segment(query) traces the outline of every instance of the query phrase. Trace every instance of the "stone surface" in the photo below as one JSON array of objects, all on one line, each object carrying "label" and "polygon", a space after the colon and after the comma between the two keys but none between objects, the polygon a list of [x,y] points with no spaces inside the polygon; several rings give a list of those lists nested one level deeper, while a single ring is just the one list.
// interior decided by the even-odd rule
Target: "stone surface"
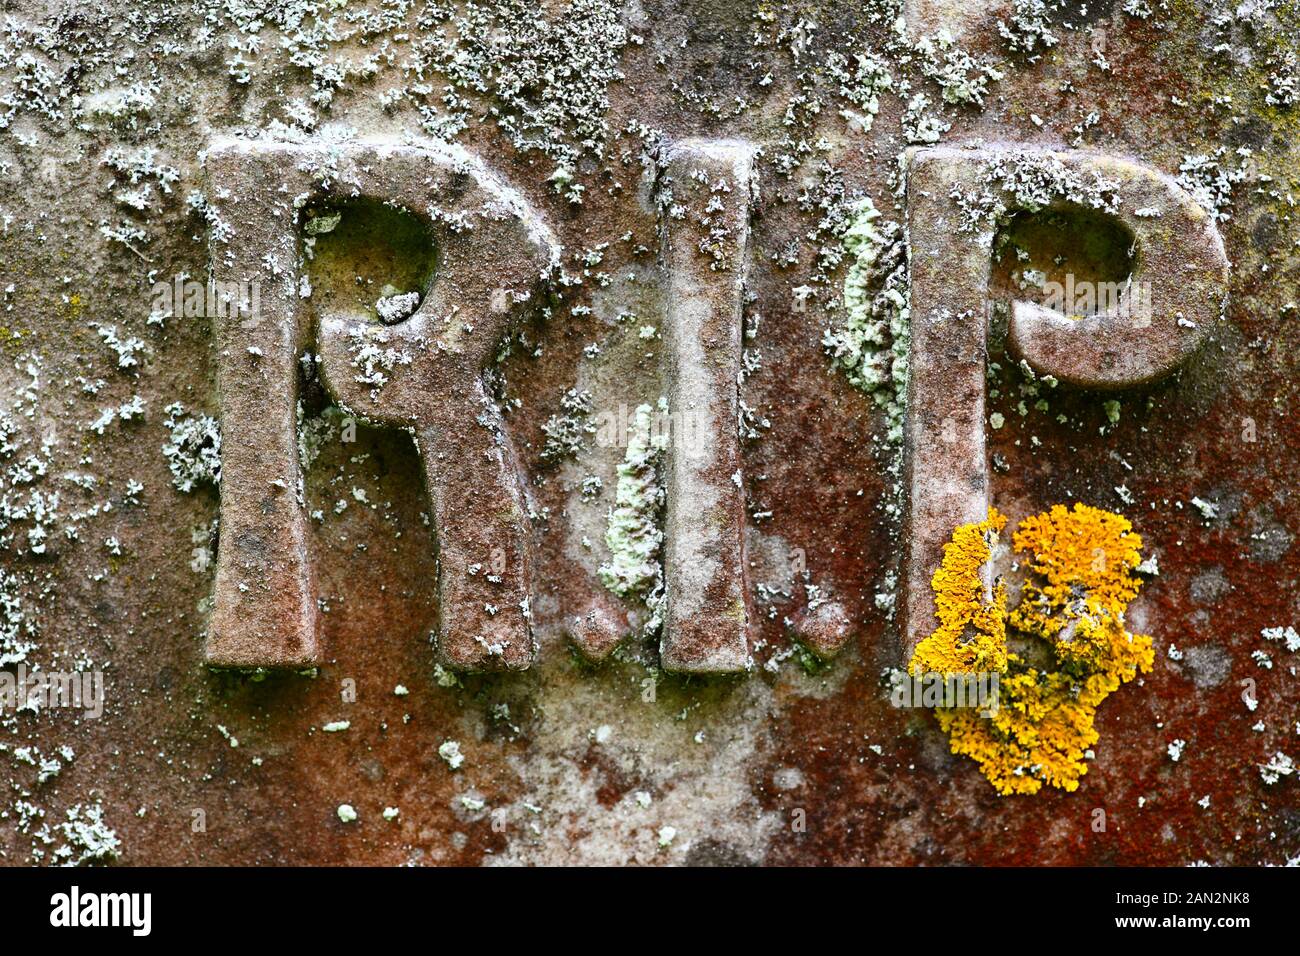
[{"label": "stone surface", "polygon": [[1017,298],[1011,302],[1006,342],[1011,357],[1027,364],[1031,374],[1082,388],[1115,390],[1151,384],[1171,374],[1197,351],[1223,312],[1229,268],[1219,233],[1209,215],[1174,179],[1129,161],[1083,153],[1004,148],[923,149],[908,159],[908,228],[911,277],[911,340],[906,441],[907,508],[904,526],[907,551],[902,624],[905,657],[931,631],[935,615],[931,579],[955,526],[983,520],[990,507],[985,386],[990,318],[989,277],[999,220],[1025,210],[1038,214],[1075,208],[1099,210],[1127,229],[1137,260],[1126,286],[1142,291],[1085,316]]},{"label": "stone surface", "polygon": [[[101,672],[103,715],[65,707],[0,712],[3,862],[491,864],[557,862],[748,864],[1283,864],[1300,856],[1300,778],[1269,768],[1299,757],[1300,692],[1285,629],[1300,626],[1296,218],[1298,154],[1294,6],[1208,2],[966,5],[931,3],[909,23],[899,1],[781,7],[674,0],[435,4],[68,4],[24,0],[6,5],[0,73],[0,671]],[[1001,799],[923,711],[891,707],[888,674],[905,660],[901,621],[909,544],[889,321],[907,276],[968,309],[991,308],[986,346],[914,323],[912,384],[930,398],[911,415],[951,416],[966,453],[958,477],[984,474],[986,499],[1015,520],[1076,499],[1128,515],[1158,566],[1129,610],[1128,626],[1155,639],[1154,671],[1111,695],[1098,713],[1099,741],[1079,791]],[[1195,210],[1180,199],[1149,219],[1131,202],[1089,220],[1054,211],[1001,224],[985,245],[934,229],[940,258],[904,260],[918,201],[959,224],[966,209],[941,193],[917,198],[900,160],[911,148],[1079,152],[1165,176],[1132,186],[1146,201],[1171,178],[1214,222],[1229,264],[1224,318],[1175,333],[1148,370],[1174,370],[1159,380],[1103,391],[1105,319],[1068,326],[1039,311],[1038,274],[1123,279],[1130,267],[1112,220],[1154,242],[1192,229]],[[648,560],[620,595],[611,590],[610,515],[622,506],[633,529],[668,532],[667,454],[629,462],[628,423],[673,403],[672,285],[693,272],[713,291],[744,275],[740,305],[716,316],[730,337],[717,358],[744,370],[735,390],[744,563],[722,569],[745,589],[747,673],[714,677],[666,672],[659,648],[671,542],[639,537]],[[739,143],[753,155],[744,269],[719,276],[683,234],[685,270],[666,270],[661,178],[681,143]],[[444,642],[447,546],[475,563],[490,540],[502,543],[505,587],[528,590],[533,640],[517,605],[499,601],[509,656]],[[476,314],[473,362],[398,361],[376,400],[354,379],[349,331],[395,343],[454,303]],[[459,233],[456,200],[428,209],[439,160],[396,174],[382,152],[464,155],[463,188],[518,196],[517,216]],[[195,296],[197,314],[155,287],[203,289],[210,277],[258,284],[259,325]],[[860,283],[882,342],[854,333],[849,354],[824,343],[849,324],[845,284]],[[233,141],[277,144],[296,161],[221,172]],[[448,526],[505,487],[520,495],[506,522]],[[914,340],[931,333],[969,372],[947,388],[940,353]],[[1195,246],[1152,275],[1183,293]],[[560,255],[544,283],[545,241],[510,221],[542,223]],[[464,620],[479,618],[479,589],[448,594]],[[460,263],[465,285],[439,301],[439,271]],[[502,262],[521,270],[504,299],[489,284]],[[851,241],[870,198],[879,240]],[[744,191],[732,190],[717,213],[739,224]],[[1052,373],[1091,367],[1080,388]],[[722,375],[697,380],[730,395]]]},{"label": "stone surface", "polygon": [[[533,660],[530,614],[532,551],[515,454],[505,437],[499,411],[486,392],[481,375],[503,346],[511,317],[557,266],[559,249],[524,201],[463,151],[435,146],[421,148],[354,142],[329,148],[242,140],[213,144],[206,155],[217,216],[231,237],[220,232],[211,239],[214,281],[252,281],[268,289],[263,312],[251,319],[236,315],[216,331],[222,408],[222,538],[207,649],[208,662],[224,667],[299,667],[316,663],[315,566],[307,540],[298,444],[299,361],[318,364],[323,382],[343,409],[380,424],[409,430],[421,455],[437,544],[438,650],[443,662],[461,669],[521,668]],[[356,199],[420,210],[431,220],[438,272],[415,311],[397,327],[354,314],[305,315],[311,300],[298,235],[302,208],[330,199],[354,204],[342,215],[357,216]],[[319,168],[329,168],[328,177],[312,177]]]},{"label": "stone surface", "polygon": [[664,489],[664,616],[661,659],[666,670],[689,673],[742,673],[752,664],[748,647],[749,594],[744,543],[746,519],[741,467],[739,387],[743,379],[742,347],[744,302],[749,258],[750,204],[755,188],[752,146],[744,143],[689,141],[670,146],[660,187],[663,216],[663,264],[667,293],[664,334],[668,407],[675,426],[666,450]]}]

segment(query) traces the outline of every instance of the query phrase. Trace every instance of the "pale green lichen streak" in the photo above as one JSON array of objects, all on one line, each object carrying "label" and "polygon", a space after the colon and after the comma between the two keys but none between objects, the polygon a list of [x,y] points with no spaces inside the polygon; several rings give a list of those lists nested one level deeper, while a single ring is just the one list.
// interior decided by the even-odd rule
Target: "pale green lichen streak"
[{"label": "pale green lichen streak", "polygon": [[872,396],[888,418],[887,438],[890,444],[901,444],[907,382],[910,329],[906,277],[902,270],[891,271],[877,291],[873,291],[882,252],[898,240],[896,223],[877,224],[881,215],[870,198],[865,196],[852,206],[847,226],[839,237],[849,259],[844,285],[843,304],[847,315],[842,326],[827,331],[822,342],[831,355],[833,367],[843,370],[852,386]]},{"label": "pale green lichen streak", "polygon": [[605,539],[611,553],[611,560],[597,571],[606,588],[620,596],[645,595],[656,587],[662,577],[659,556],[663,536],[657,517],[663,501],[663,491],[657,476],[657,462],[666,443],[666,436],[652,433],[652,406],[643,404],[636,408],[625,456],[617,470],[616,505],[610,514]]}]

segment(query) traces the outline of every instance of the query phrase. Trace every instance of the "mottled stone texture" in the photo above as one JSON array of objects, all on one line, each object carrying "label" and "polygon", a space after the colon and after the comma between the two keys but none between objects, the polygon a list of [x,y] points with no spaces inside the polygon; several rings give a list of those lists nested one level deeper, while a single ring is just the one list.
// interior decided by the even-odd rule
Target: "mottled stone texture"
[{"label": "mottled stone texture", "polygon": [[955,526],[984,520],[990,508],[986,397],[991,262],[998,223],[993,216],[970,222],[970,211],[952,202],[954,195],[987,195],[1008,213],[1039,212],[1040,202],[1019,184],[1021,176],[1039,175],[1097,191],[1042,206],[1047,211],[1090,206],[1126,229],[1140,257],[1126,280],[1125,290],[1141,290],[1081,316],[1071,310],[1083,300],[1048,307],[1017,297],[1011,302],[1006,341],[1012,356],[1026,365],[1028,375],[1097,391],[1131,389],[1161,381],[1197,353],[1226,303],[1228,267],[1219,232],[1211,218],[1172,178],[1133,162],[1079,152],[1040,152],[1018,147],[921,150],[908,158],[908,249],[911,283],[911,375],[908,383],[905,458],[907,503],[904,530],[907,550],[901,623],[906,657],[931,631],[935,615],[931,578]]},{"label": "mottled stone texture", "polygon": [[[530,602],[533,556],[515,452],[504,435],[500,413],[486,392],[482,373],[504,345],[512,317],[550,276],[560,251],[532,210],[462,149],[379,146],[362,141],[328,149],[253,141],[214,143],[207,159],[219,217],[233,233],[229,241],[212,237],[213,277],[251,278],[272,290],[261,314],[250,318],[236,316],[217,330],[222,412],[222,538],[206,657],[214,666],[297,667],[316,663],[317,616],[314,598],[304,601],[303,586],[315,581],[314,559],[302,533],[307,509],[291,495],[301,482],[297,434],[300,355],[315,353],[322,380],[343,409],[380,425],[408,429],[420,450],[437,544],[438,648],[443,663],[465,670],[520,669],[533,661]],[[296,263],[300,206],[328,198],[369,201],[429,212],[443,226],[432,236],[438,272],[411,315],[395,327],[367,320],[365,314],[326,313],[312,329]],[[336,186],[318,197],[306,168],[324,161],[335,165]],[[284,622],[297,634],[266,635],[262,627]]]},{"label": "mottled stone texture", "polygon": [[689,141],[671,146],[660,187],[671,206],[663,227],[663,267],[667,293],[664,332],[668,407],[678,428],[668,444],[665,466],[664,564],[665,598],[661,662],[666,670],[689,673],[742,673],[752,664],[748,647],[749,593],[746,584],[744,542],[746,520],[738,430],[744,305],[749,258],[750,206],[755,186],[752,148],[745,143]]},{"label": "mottled stone texture", "polygon": [[[1300,755],[1300,691],[1284,628],[1300,626],[1298,354],[1296,7],[1207,2],[1091,3],[1086,17],[1010,3],[967,12],[945,3],[905,30],[897,2],[815,3],[791,7],[677,0],[471,5],[290,2],[262,12],[211,2],[66,4],[6,3],[0,59],[0,653],[4,670],[104,671],[108,698],[99,720],[65,708],[0,713],[0,846],[4,862],[477,864],[531,862],[754,864],[1281,864],[1300,855],[1300,779],[1266,767]],[[1170,176],[1214,219],[1230,266],[1224,319],[1197,323],[1198,347],[1165,379],[1103,394],[1034,372],[1035,348],[1074,360],[1075,327],[1032,342],[1025,274],[1116,258],[1079,222],[1058,250],[990,238],[988,356],[961,355],[986,388],[984,417],[954,388],[950,409],[987,447],[987,497],[1012,521],[1076,499],[1127,514],[1157,563],[1127,621],[1158,647],[1154,673],[1117,691],[1099,711],[1100,742],[1079,791],[999,799],[971,762],[951,755],[930,713],[892,708],[884,673],[904,660],[895,608],[904,567],[900,457],[878,404],[834,370],[822,337],[845,322],[843,228],[863,195],[900,228],[909,218],[904,151],[964,144],[1106,154]],[[752,148],[752,192],[723,194],[713,215],[748,224],[719,337],[718,362],[738,362],[734,398],[744,543],[708,527],[742,555],[749,673],[726,677],[670,674],[662,666],[659,590],[616,597],[600,581],[626,440],[615,424],[677,389],[674,248],[662,177],[682,142]],[[502,534],[531,554],[531,578],[504,553],[505,587],[528,590],[533,647],[519,603],[500,602],[510,639],[504,673],[437,645],[447,530],[505,485],[519,495],[454,540]],[[435,238],[410,244],[385,217],[382,190],[351,182],[390,174],[348,155],[358,140],[420,150],[441,137],[467,156],[458,189],[485,180],[541,225],[503,247],[457,215],[457,200],[399,199]],[[375,406],[339,336],[391,334],[459,305],[475,360],[393,364],[391,407]],[[153,283],[206,279],[247,259],[228,279],[262,278],[262,311],[295,315],[235,344],[226,319],[158,308]],[[285,191],[251,167],[221,190],[215,145],[237,139],[293,143]],[[245,584],[281,616],[216,614],[218,554],[243,548]],[[223,432],[227,482],[268,485],[231,515],[207,475],[223,401],[255,426]],[[210,668],[204,650],[221,631],[280,651],[266,672]],[[414,290],[426,297],[414,318],[379,324],[374,303]],[[530,263],[504,300],[485,284],[502,261]],[[262,560],[258,542],[308,559],[315,579]],[[258,390],[231,394],[229,368],[261,368]],[[449,268],[464,269],[462,295],[431,301]],[[915,263],[939,291],[957,263]],[[544,283],[533,257],[553,241],[560,259]],[[413,256],[432,245],[432,284],[420,285]],[[1136,218],[1132,230],[1178,231],[1168,218]],[[266,217],[236,213],[239,194],[257,196]],[[703,282],[715,247],[702,236],[695,265]],[[402,374],[422,376],[420,395],[398,395]],[[342,224],[306,228],[340,205]],[[955,45],[931,31],[960,20]]]}]

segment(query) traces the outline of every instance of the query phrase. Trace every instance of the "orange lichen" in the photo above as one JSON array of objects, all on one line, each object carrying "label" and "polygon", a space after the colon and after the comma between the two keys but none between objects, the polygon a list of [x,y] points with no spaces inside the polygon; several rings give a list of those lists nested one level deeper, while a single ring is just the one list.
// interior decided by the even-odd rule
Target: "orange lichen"
[{"label": "orange lichen", "polygon": [[944,557],[932,580],[939,627],[916,648],[908,670],[915,676],[926,673],[961,674],[1003,671],[1007,664],[1005,587],[1000,581],[990,592],[982,578],[982,568],[987,564],[998,534],[1006,524],[1006,517],[991,508],[986,521],[960,526],[954,533],[952,542],[944,546]]},{"label": "orange lichen", "polygon": [[[1099,739],[1094,724],[1097,707],[1119,686],[1151,668],[1154,656],[1150,637],[1130,634],[1124,626],[1124,611],[1140,587],[1132,572],[1140,560],[1141,540],[1124,517],[1077,503],[1072,511],[1058,505],[1049,512],[1024,520],[1012,538],[1015,551],[1030,553],[1021,603],[1007,616],[1004,589],[995,587],[990,601],[985,601],[980,567],[991,554],[984,537],[990,527],[1001,528],[1006,521],[992,509],[988,521],[959,527],[933,580],[939,612],[939,628],[917,648],[910,670],[977,670],[970,663],[997,659],[986,646],[977,655],[969,650],[996,636],[996,622],[1003,621],[998,707],[990,712],[941,707],[936,711],[941,727],[949,734],[952,752],[972,757],[1000,794],[1035,793],[1045,783],[1071,792],[1087,769],[1087,752]],[[1051,649],[1052,665],[1040,669],[1006,648],[1006,622],[1021,639],[1042,641]],[[978,626],[973,638],[965,634],[966,623]],[[981,631],[977,623],[995,622],[993,628]]]}]

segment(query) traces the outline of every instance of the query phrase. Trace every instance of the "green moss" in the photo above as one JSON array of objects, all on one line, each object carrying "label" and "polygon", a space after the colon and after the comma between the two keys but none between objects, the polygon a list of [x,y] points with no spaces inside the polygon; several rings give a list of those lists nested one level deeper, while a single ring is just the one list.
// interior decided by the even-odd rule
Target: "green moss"
[{"label": "green moss", "polygon": [[830,669],[832,663],[822,658],[804,644],[797,642],[795,644],[796,660],[802,670],[809,676],[815,677]]}]

